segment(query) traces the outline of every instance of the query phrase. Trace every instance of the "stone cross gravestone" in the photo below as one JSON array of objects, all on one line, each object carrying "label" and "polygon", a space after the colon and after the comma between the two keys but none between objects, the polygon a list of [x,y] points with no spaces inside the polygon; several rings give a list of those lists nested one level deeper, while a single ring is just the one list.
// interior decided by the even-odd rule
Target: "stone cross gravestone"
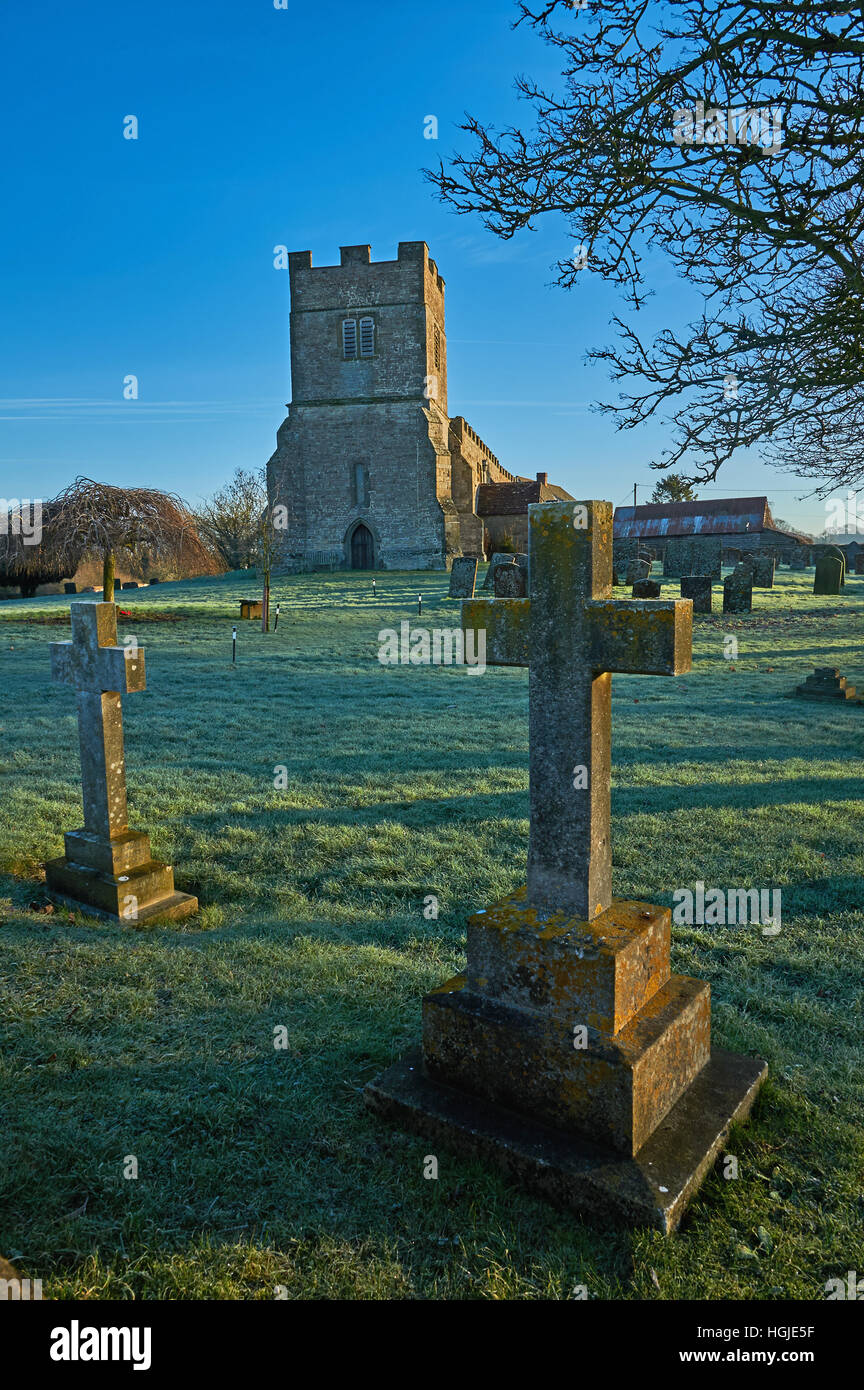
[{"label": "stone cross gravestone", "polygon": [[128,827],[121,695],[146,689],[144,651],[136,645],[118,646],[114,603],[75,602],[70,608],[73,640],[50,643],[53,682],[74,686],[77,702],[85,826],[64,836],[66,855],[46,863],[46,884],[51,893],[97,914],[136,922],[184,918],[198,910],[197,898],[174,890],[173,869],[151,857],[149,837]]},{"label": "stone cross gravestone", "polygon": [[374,1110],[425,1136],[490,1159],[525,1185],[600,1221],[619,1220],[671,1230],[714,1159],[730,1124],[747,1113],[766,1070],[763,1062],[710,1049],[710,991],[704,982],[670,974],[670,909],[611,898],[611,673],[672,675],[690,669],[691,605],[685,601],[614,601],[611,596],[611,503],[558,501],[529,507],[532,597],[465,601],[462,628],[486,633],[487,665],[529,666],[529,833],[527,886],[469,919],[467,970],[428,995],[423,1002],[423,1050],[409,1055],[366,1088],[367,1102]]},{"label": "stone cross gravestone", "polygon": [[680,582],[682,599],[690,599],[693,604],[693,613],[712,613],[712,579],[707,576],[695,575],[697,576],[682,576]]},{"label": "stone cross gravestone", "polygon": [[470,598],[474,596],[478,566],[478,561],[476,557],[461,556],[454,559],[451,570],[448,597],[453,598]]}]

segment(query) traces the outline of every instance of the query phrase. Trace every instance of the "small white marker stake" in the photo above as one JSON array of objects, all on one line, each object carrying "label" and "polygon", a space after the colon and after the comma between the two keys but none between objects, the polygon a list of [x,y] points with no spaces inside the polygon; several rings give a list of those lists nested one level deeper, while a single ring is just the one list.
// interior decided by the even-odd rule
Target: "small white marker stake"
[{"label": "small white marker stake", "polygon": [[276,604],[276,609],[274,625],[274,634],[278,628],[278,624],[280,612],[280,604]]},{"label": "small white marker stake", "polygon": [[418,597],[418,616],[422,616],[422,593]]},{"label": "small white marker stake", "polygon": [[236,646],[237,630],[236,626],[232,626],[232,663],[236,663]]}]

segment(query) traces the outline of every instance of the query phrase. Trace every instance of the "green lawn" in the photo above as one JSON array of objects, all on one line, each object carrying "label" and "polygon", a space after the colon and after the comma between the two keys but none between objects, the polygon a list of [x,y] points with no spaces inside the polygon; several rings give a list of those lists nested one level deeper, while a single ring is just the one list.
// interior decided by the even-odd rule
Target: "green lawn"
[{"label": "green lawn", "polygon": [[[462,966],[466,916],[522,883],[527,844],[527,672],[381,666],[376,633],[415,615],[418,590],[429,627],[458,621],[443,575],[377,575],[329,575],[279,580],[282,614],[276,634],[240,623],[238,665],[231,666],[231,625],[254,581],[242,574],[123,593],[121,629],[145,643],[149,689],[124,701],[131,820],[174,867],[178,887],[199,894],[201,914],[178,927],[120,927],[60,909],[48,915],[39,866],[81,821],[74,695],[49,683],[48,642],[63,637],[68,598],[0,603],[0,1018],[0,1251],[55,1298],[265,1298],[407,1298],[568,1298],[578,1284],[600,1299],[823,1298],[826,1278],[864,1269],[862,958],[864,939],[864,708],[825,708],[783,698],[816,665],[834,665],[864,689],[864,577],[850,577],[842,597],[814,598],[810,574],[780,573],[774,591],[757,590],[753,615],[696,619],[693,673],[679,679],[614,677],[614,892],[669,904],[679,886],[781,887],[784,928],[771,939],[754,927],[676,927],[673,968],[711,981],[715,1042],[766,1058],[771,1071],[751,1123],[731,1136],[739,1178],[709,1177],[676,1236],[597,1232],[513,1188],[491,1171],[441,1152],[439,1181],[422,1178],[428,1143],[386,1128],[363,1108],[363,1084],[419,1037],[420,995]],[[423,918],[428,893],[441,901],[438,921]],[[727,634],[739,639],[738,659],[723,659]],[[123,1177],[128,1155],[138,1158],[138,1179]],[[289,1030],[285,1051],[272,1045],[280,1024]],[[287,768],[287,788],[274,787],[275,768]]]}]

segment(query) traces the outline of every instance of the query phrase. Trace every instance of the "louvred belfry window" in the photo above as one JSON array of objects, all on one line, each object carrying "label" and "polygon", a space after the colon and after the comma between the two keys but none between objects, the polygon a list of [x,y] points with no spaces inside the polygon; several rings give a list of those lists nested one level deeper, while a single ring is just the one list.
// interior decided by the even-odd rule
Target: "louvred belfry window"
[{"label": "louvred belfry window", "polygon": [[374,319],[370,317],[365,317],[360,319],[360,353],[361,357],[370,357],[374,355],[375,347],[375,326]]},{"label": "louvred belfry window", "polygon": [[345,319],[342,324],[343,357],[347,359],[352,359],[357,357],[357,329],[356,320],[352,319]]}]

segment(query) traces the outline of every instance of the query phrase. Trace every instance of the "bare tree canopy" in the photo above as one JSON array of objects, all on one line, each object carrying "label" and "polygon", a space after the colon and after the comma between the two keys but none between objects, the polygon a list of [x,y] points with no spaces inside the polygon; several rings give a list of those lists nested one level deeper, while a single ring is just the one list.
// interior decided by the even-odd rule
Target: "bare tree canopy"
[{"label": "bare tree canopy", "polygon": [[461,213],[479,213],[488,229],[507,239],[545,213],[562,214],[576,245],[573,257],[558,262],[558,283],[571,288],[588,269],[619,286],[634,312],[645,303],[645,251],[659,248],[703,298],[702,317],[679,332],[670,326],[645,342],[631,321],[615,318],[618,343],[591,351],[628,390],[602,407],[622,429],[635,427],[658,413],[670,423],[672,444],[651,466],[683,466],[692,481],[711,481],[736,449],[758,446],[764,461],[819,481],[818,493],[864,479],[864,373],[862,119],[864,112],[864,4],[780,0],[554,0],[542,7],[520,4],[518,24],[530,24],[561,54],[562,90],[556,95],[521,77],[516,86],[534,108],[533,130],[494,130],[467,116],[474,151],[429,174],[444,200]]},{"label": "bare tree canopy", "polygon": [[230,571],[259,563],[259,536],[262,516],[267,508],[266,470],[251,471],[238,467],[230,479],[198,508],[195,514],[199,532],[221,557]]}]

